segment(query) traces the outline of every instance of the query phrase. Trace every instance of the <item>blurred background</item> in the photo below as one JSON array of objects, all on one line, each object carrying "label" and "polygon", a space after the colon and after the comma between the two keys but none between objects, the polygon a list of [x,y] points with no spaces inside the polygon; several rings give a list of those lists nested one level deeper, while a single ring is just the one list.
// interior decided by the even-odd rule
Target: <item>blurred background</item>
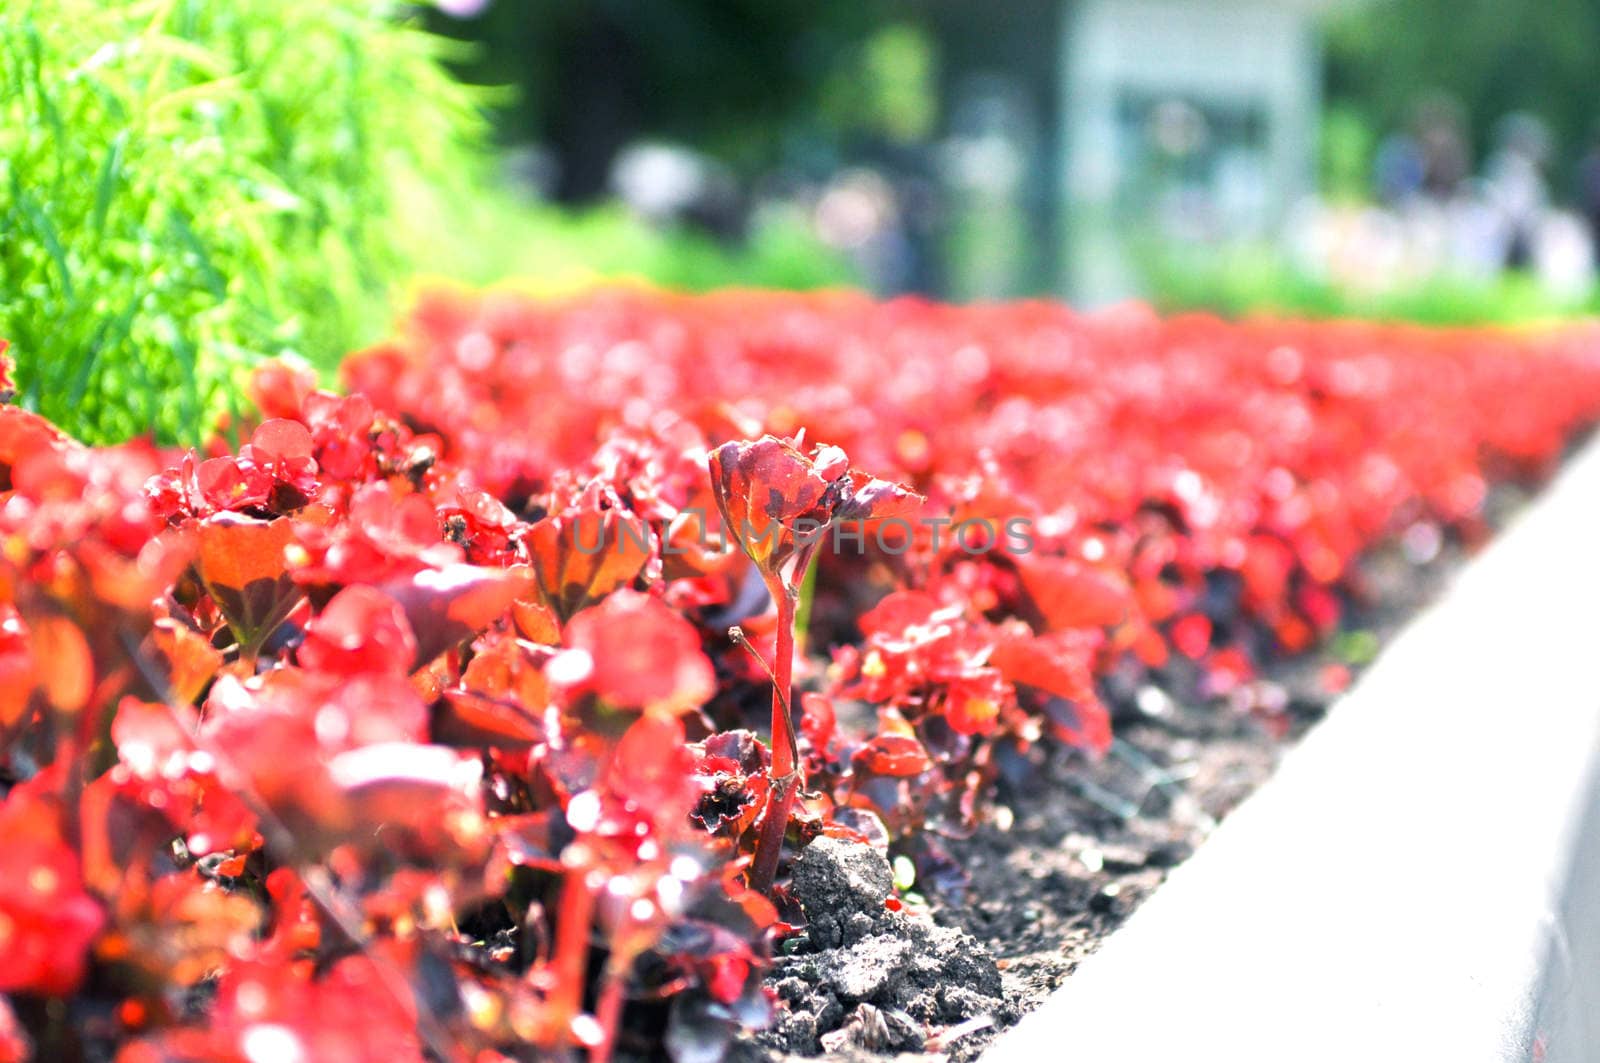
[{"label": "blurred background", "polygon": [[518,273],[551,276],[641,274],[675,286],[860,284],[882,294],[917,292],[954,300],[1060,294],[1089,306],[1138,296],[1161,306],[1400,317],[1431,321],[1515,320],[1585,311],[1593,305],[1600,218],[1600,0],[856,0],[446,0],[428,14],[429,27],[466,45],[451,60],[458,75],[489,90],[505,189],[537,209],[504,236],[530,252],[507,251]]},{"label": "blurred background", "polygon": [[794,289],[845,286],[962,301],[1049,295],[1089,307],[1142,298],[1162,309],[1384,318],[1443,324],[1543,322],[1596,312],[1600,190],[1600,0],[435,0],[127,0],[0,0],[0,330],[17,362],[17,401],[90,440],[197,439],[237,395],[240,375],[265,357],[298,356],[330,373],[344,354],[387,336],[412,287],[439,278],[476,285],[509,281],[549,294],[625,277],[692,292],[731,285]]}]

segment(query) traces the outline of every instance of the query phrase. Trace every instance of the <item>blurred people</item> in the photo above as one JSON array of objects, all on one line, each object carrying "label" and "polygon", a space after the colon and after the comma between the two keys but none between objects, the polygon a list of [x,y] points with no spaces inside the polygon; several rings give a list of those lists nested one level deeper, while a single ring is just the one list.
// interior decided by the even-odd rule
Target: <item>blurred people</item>
[{"label": "blurred people", "polygon": [[1536,237],[1548,202],[1548,191],[1544,171],[1550,148],[1548,133],[1543,123],[1533,115],[1517,113],[1502,120],[1498,133],[1498,145],[1486,168],[1485,191],[1490,203],[1499,213],[1503,234],[1503,266],[1508,269],[1525,269],[1533,264]]},{"label": "blurred people", "polygon": [[824,243],[848,255],[872,291],[894,293],[912,290],[916,269],[916,250],[906,224],[907,220],[895,185],[880,172],[865,168],[851,168],[838,173],[829,183],[816,203],[814,214],[816,231]]},{"label": "blurred people", "polygon": [[746,207],[739,184],[728,170],[706,155],[677,144],[643,141],[624,147],[613,164],[609,180],[610,191],[636,213],[657,224],[686,222],[723,239],[735,239],[742,235],[746,218]]},{"label": "blurred people", "polygon": [[1442,204],[1458,196],[1471,171],[1471,154],[1460,105],[1446,96],[1434,94],[1417,104],[1408,128],[1389,134],[1380,145],[1374,162],[1374,185],[1379,201],[1388,206],[1401,206],[1424,196]]},{"label": "blurred people", "polygon": [[1380,203],[1389,206],[1396,206],[1409,201],[1421,192],[1425,178],[1425,163],[1422,149],[1416,138],[1408,131],[1397,131],[1384,138],[1376,151],[1373,180],[1375,192]]},{"label": "blurred people", "polygon": [[1466,124],[1460,105],[1448,96],[1436,95],[1424,99],[1418,106],[1415,119],[1416,135],[1422,158],[1422,184],[1426,195],[1440,201],[1447,201],[1458,195],[1471,172],[1471,153],[1465,128]]},{"label": "blurred people", "polygon": [[1578,169],[1577,196],[1579,208],[1584,216],[1589,228],[1591,244],[1597,257],[1600,257],[1600,124],[1597,124],[1591,135],[1589,147],[1580,161]]},{"label": "blurred people", "polygon": [[1541,219],[1533,245],[1532,269],[1545,290],[1564,299],[1578,299],[1590,292],[1594,283],[1595,251],[1590,239],[1587,225],[1579,215],[1572,211],[1550,210]]},{"label": "blurred people", "polygon": [[1384,140],[1373,163],[1373,189],[1378,205],[1344,206],[1320,204],[1297,215],[1289,237],[1299,266],[1313,276],[1323,277],[1353,291],[1382,292],[1424,285],[1436,279],[1490,284],[1507,270],[1525,271],[1548,293],[1574,302],[1586,297],[1595,283],[1596,258],[1600,256],[1600,128],[1580,166],[1577,211],[1556,208],[1546,175],[1555,152],[1547,125],[1534,115],[1512,113],[1499,124],[1492,153],[1479,179],[1472,178],[1466,126],[1458,107],[1439,97],[1418,106],[1411,124]]}]

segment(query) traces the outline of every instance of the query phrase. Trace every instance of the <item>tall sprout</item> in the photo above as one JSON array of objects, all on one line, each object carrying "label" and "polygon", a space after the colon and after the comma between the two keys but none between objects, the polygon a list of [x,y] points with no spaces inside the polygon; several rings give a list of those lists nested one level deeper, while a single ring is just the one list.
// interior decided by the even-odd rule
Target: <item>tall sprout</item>
[{"label": "tall sprout", "polygon": [[775,879],[792,806],[805,780],[792,713],[792,668],[795,649],[796,608],[807,571],[818,549],[830,540],[829,529],[837,523],[858,523],[899,515],[919,505],[921,498],[902,487],[851,470],[847,456],[838,447],[822,446],[803,453],[803,432],[794,442],[767,436],[752,442],[728,442],[710,454],[709,463],[713,487],[726,534],[735,537],[760,574],[777,609],[775,659],[763,663],[773,681],[768,798],[749,875],[749,887],[769,893]]}]

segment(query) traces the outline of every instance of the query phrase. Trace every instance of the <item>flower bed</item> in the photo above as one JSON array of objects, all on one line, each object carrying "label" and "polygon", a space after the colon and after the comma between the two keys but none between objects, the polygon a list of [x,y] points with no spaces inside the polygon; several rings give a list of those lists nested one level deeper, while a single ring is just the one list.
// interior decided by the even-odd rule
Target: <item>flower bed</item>
[{"label": "flower bed", "polygon": [[[1591,665],[1594,633],[1588,606],[1600,581],[1600,557],[1589,547],[1600,520],[1600,441],[1590,440],[1566,462],[1560,475],[1459,573],[1437,603],[1411,619],[1325,720],[1287,753],[1281,766],[1068,981],[985,1054],[984,1063],[1047,1058],[1067,1039],[1083,1059],[1405,1059],[1584,1060],[1596,1043],[1600,941],[1600,714]],[[1485,852],[1487,838],[1506,839],[1503,852]]]},{"label": "flower bed", "polygon": [[[1424,553],[1447,535],[1480,535],[1488,482],[1546,474],[1571,434],[1600,414],[1600,337],[1586,329],[1529,335],[1154,317],[1136,309],[1090,318],[1047,303],[961,309],[842,296],[595,294],[559,304],[437,291],[422,298],[394,343],[350,357],[340,398],[285,365],[256,374],[247,444],[202,455],[79,446],[23,410],[0,410],[0,723],[7,794],[0,808],[0,1045],[45,1059],[120,1051],[126,1060],[504,1058],[572,1048],[707,1059],[779,1008],[763,973],[820,972],[838,1009],[818,1026],[876,1022],[883,1047],[921,1046],[995,1001],[998,976],[912,910],[963,877],[944,840],[983,823],[996,781],[1029,779],[1050,747],[1102,754],[1113,739],[1106,697],[1149,674],[1190,670],[1198,692],[1287,725],[1255,670],[1315,645],[1336,627],[1355,562],[1395,536]],[[889,1009],[873,970],[906,968]]]}]

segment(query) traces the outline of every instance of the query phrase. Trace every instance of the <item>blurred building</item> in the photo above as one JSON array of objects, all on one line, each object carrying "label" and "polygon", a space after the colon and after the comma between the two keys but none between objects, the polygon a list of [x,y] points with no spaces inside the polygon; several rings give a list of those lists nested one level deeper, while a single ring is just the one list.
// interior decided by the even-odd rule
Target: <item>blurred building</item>
[{"label": "blurred building", "polygon": [[1137,293],[1137,264],[1145,246],[1176,240],[1246,239],[1279,231],[1292,208],[1314,188],[1321,67],[1316,18],[1341,0],[1015,0],[999,5],[942,0],[935,5],[951,134],[949,181],[953,231],[966,243],[952,249],[952,288],[961,296],[1004,296],[1039,287],[1025,278],[1055,277],[1055,288],[1085,304],[1102,303]]}]

